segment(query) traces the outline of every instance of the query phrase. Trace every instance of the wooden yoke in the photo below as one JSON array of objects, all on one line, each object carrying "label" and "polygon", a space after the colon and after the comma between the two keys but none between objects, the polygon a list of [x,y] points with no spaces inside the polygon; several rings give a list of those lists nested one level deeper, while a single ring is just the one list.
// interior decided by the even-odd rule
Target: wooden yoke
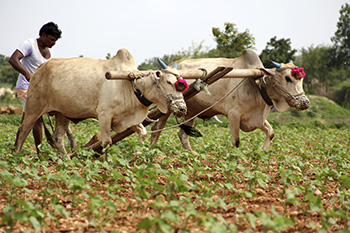
[{"label": "wooden yoke", "polygon": [[[224,75],[225,76],[220,76],[220,78],[255,78],[260,77],[264,75],[262,71],[259,69],[234,69],[231,67],[226,67],[227,71],[229,69],[231,70]],[[190,70],[188,71],[180,71],[181,74],[184,79],[197,79],[201,77],[202,73],[202,71],[198,70]],[[224,67],[219,67],[222,68],[226,68]]]},{"label": "wooden yoke", "polygon": [[[220,78],[255,78],[260,77],[264,75],[262,71],[259,69],[234,69],[231,67],[227,67],[219,66],[213,71],[212,71],[215,75],[216,73],[220,74]],[[140,71],[136,70],[138,71],[108,71],[105,75],[106,79],[111,80],[123,80],[127,79],[128,80],[142,77],[148,74],[144,71]],[[190,70],[186,71],[180,71],[181,76],[185,79],[197,79],[201,78],[203,74],[203,70]],[[220,71],[222,71],[223,70],[226,69],[225,73],[227,74],[223,75]]]},{"label": "wooden yoke", "polygon": [[135,71],[110,71],[106,72],[105,77],[109,80],[129,80],[137,78],[139,78],[143,77],[147,75],[147,72],[142,72],[137,70]]},{"label": "wooden yoke", "polygon": [[[209,74],[202,78],[202,82],[203,82],[209,85],[215,82],[221,78],[255,78],[263,76],[263,72],[258,69],[240,69],[234,70],[233,67],[228,67],[220,66],[213,70]],[[141,72],[114,72],[110,71],[106,73],[106,79],[128,79],[132,78],[129,75],[145,74]],[[135,132],[129,128],[121,133],[115,133],[111,135],[112,141],[112,145],[127,137]],[[203,75],[203,71],[199,70],[192,70],[192,71],[181,73],[184,79],[200,79]],[[193,87],[195,83],[192,83],[189,87],[184,93],[184,99],[187,100],[198,94],[201,90],[197,90]],[[159,109],[155,109],[148,113],[148,117],[150,119],[156,120],[164,114],[159,111]],[[88,149],[91,149],[99,153],[102,153],[102,148],[101,141],[99,141],[88,147]],[[145,127],[152,123],[152,122],[145,120],[142,123]],[[170,116],[171,112],[166,115]]]}]

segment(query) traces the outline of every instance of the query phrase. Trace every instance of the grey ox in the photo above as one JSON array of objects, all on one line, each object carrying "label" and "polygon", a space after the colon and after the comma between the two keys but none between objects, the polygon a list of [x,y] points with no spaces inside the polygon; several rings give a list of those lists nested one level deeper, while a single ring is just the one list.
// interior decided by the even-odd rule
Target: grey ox
[{"label": "grey ox", "polygon": [[23,121],[17,132],[15,147],[15,153],[20,151],[27,136],[37,119],[45,113],[55,114],[56,118],[56,127],[53,137],[56,147],[66,155],[63,138],[69,125],[69,120],[76,121],[89,118],[98,118],[102,139],[102,146],[105,147],[112,143],[110,134],[112,130],[118,133],[130,128],[139,133],[142,141],[147,133],[141,122],[147,117],[150,103],[155,103],[162,113],[166,113],[170,110],[180,116],[186,113],[187,109],[182,93],[176,90],[175,84],[179,76],[176,69],[169,67],[171,73],[165,70],[157,71],[148,71],[138,78],[133,80],[107,80],[104,75],[108,71],[117,71],[123,74],[130,72],[138,72],[132,55],[125,49],[121,49],[114,58],[107,60],[102,60],[87,58],[53,59],[42,65],[34,74],[31,79],[26,106],[26,113]]},{"label": "grey ox", "polygon": [[[176,62],[180,72],[202,68],[205,68],[208,72],[213,70],[219,66],[230,66],[236,69],[252,69],[259,68],[263,71],[264,76],[256,79],[250,78],[243,80],[240,78],[222,78],[208,87],[211,96],[202,91],[186,102],[188,109],[185,120],[189,119],[210,106],[214,104],[222,97],[243,81],[235,90],[216,105],[200,115],[199,117],[203,119],[207,119],[219,114],[225,115],[228,119],[231,135],[232,144],[238,148],[240,143],[239,129],[247,133],[259,128],[267,135],[262,149],[267,149],[274,135],[273,129],[267,120],[267,116],[273,106],[279,112],[287,111],[291,107],[301,110],[305,110],[309,107],[310,103],[303,90],[302,84],[303,80],[299,73],[295,74],[295,70],[300,71],[294,64],[282,64],[274,63],[277,68],[271,69],[265,69],[257,54],[250,50],[244,50],[241,56],[233,59],[219,58],[189,59],[183,59]],[[181,128],[178,135],[184,148],[191,152],[192,150],[188,136]],[[160,129],[164,127],[168,116],[163,116],[157,123],[152,126],[152,130]],[[151,144],[155,144],[160,136],[160,131],[151,135]],[[193,127],[195,118],[186,124]]]}]

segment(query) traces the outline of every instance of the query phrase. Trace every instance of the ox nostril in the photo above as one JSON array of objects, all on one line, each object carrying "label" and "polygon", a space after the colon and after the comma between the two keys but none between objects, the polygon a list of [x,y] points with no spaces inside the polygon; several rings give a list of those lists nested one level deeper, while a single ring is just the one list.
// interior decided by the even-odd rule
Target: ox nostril
[{"label": "ox nostril", "polygon": [[310,104],[310,101],[307,99],[301,102],[301,110],[305,110],[309,108]]},{"label": "ox nostril", "polygon": [[179,109],[180,111],[184,113],[185,112],[187,112],[187,107],[185,106],[181,106]]}]

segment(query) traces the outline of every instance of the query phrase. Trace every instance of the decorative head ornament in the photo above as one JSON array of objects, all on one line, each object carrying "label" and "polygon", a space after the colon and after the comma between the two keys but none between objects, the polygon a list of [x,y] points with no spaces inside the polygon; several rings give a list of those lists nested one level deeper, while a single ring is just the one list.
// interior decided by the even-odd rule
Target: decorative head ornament
[{"label": "decorative head ornament", "polygon": [[178,78],[178,80],[174,83],[176,84],[174,84],[177,91],[182,92],[186,91],[187,90],[189,86],[186,81],[187,80],[181,79],[183,78]]},{"label": "decorative head ornament", "polygon": [[[299,80],[305,77],[305,75],[304,68],[301,68],[295,67],[293,68],[292,68],[291,72],[293,77]],[[282,68],[282,65],[282,64],[272,61],[272,64],[278,69]],[[283,65],[286,66],[284,63]],[[289,65],[291,64],[286,64]]]},{"label": "decorative head ornament", "polygon": [[297,79],[301,79],[305,77],[306,73],[305,75],[304,68],[302,68],[294,67],[291,72],[292,73],[292,77],[293,76]]},{"label": "decorative head ornament", "polygon": [[[175,76],[177,76],[177,80],[174,85],[177,92],[183,92],[187,90],[189,86],[187,83],[187,81],[181,78],[181,77],[175,74]],[[158,62],[163,70],[167,70],[168,66],[162,60],[158,58]],[[175,63],[172,67],[176,69],[177,69],[177,63]]]}]

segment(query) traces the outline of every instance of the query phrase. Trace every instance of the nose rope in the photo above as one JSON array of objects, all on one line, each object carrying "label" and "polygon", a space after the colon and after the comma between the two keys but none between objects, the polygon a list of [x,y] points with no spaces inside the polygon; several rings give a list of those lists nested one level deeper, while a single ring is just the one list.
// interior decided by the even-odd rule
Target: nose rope
[{"label": "nose rope", "polygon": [[285,98],[287,102],[292,100],[296,100],[296,96],[297,97],[304,95],[305,95],[305,92],[302,92],[295,95],[292,95],[289,91],[285,89],[279,81],[274,77],[273,76],[272,82],[273,86],[277,92]]}]

